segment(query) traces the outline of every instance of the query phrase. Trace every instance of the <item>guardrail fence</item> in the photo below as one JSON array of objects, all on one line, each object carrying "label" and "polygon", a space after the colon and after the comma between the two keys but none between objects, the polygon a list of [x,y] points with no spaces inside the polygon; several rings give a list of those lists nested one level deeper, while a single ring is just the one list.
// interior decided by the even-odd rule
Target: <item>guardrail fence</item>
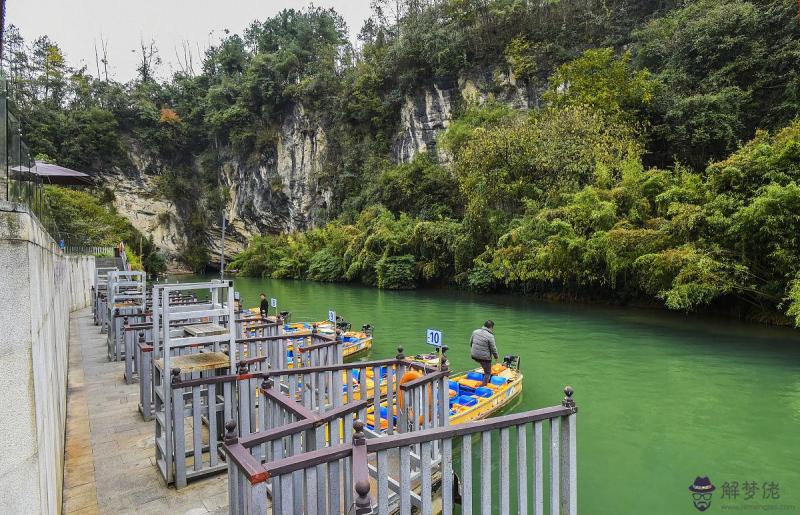
[{"label": "guardrail fence", "polygon": [[[518,513],[544,515],[547,502],[551,514],[577,515],[577,468],[576,423],[577,412],[571,387],[567,387],[562,405],[451,426],[440,426],[368,439],[360,420],[353,424],[350,436],[340,441],[333,439],[328,446],[285,456],[275,453],[262,462],[256,449],[264,440],[263,434],[238,439],[232,430],[221,447],[228,457],[230,512],[236,515],[263,513],[271,506],[272,513],[295,514],[375,513],[382,515],[397,512],[408,515],[415,509],[424,515],[440,511],[446,515],[453,514],[455,505],[460,504],[462,514]],[[412,476],[414,446],[420,447],[419,466],[421,472],[415,481]],[[431,457],[436,446],[442,450],[438,464]],[[499,455],[497,460],[491,455],[496,447]],[[479,453],[472,448],[479,441]],[[350,474],[340,474],[340,470],[350,470]]]}]

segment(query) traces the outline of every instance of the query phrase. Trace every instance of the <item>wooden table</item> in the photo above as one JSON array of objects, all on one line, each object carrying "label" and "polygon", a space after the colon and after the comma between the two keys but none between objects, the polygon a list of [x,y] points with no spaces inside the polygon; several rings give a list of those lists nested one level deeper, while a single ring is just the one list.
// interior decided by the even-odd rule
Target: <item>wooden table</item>
[{"label": "wooden table", "polygon": [[184,326],[184,331],[187,335],[196,337],[205,336],[221,335],[229,333],[226,327],[217,324],[209,323],[202,323],[200,324],[195,324]]},{"label": "wooden table", "polygon": [[[182,374],[229,367],[230,365],[230,357],[226,354],[222,352],[200,352],[202,353],[191,354],[180,356],[175,356],[170,359],[170,364],[171,368],[180,368]],[[158,359],[155,363],[159,368],[163,370],[163,359]]]}]

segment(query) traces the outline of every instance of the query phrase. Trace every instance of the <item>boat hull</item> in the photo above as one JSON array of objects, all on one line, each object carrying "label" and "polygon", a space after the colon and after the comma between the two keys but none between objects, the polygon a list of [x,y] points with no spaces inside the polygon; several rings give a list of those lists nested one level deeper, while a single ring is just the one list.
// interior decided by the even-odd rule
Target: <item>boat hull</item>
[{"label": "boat hull", "polygon": [[[507,382],[496,387],[493,394],[489,397],[480,397],[475,394],[476,401],[474,405],[467,407],[459,405],[451,408],[455,413],[450,412],[449,425],[455,425],[474,421],[489,417],[510,405],[523,391],[524,374],[515,369],[507,369],[510,371],[505,375]],[[369,425],[373,426],[375,409],[373,405],[367,410],[367,421]],[[456,381],[467,376],[467,372],[450,377],[450,381]],[[476,369],[471,372],[482,373],[482,369]],[[381,394],[384,395],[385,385],[382,385]]]},{"label": "boat hull", "polygon": [[[342,335],[343,339],[342,354],[343,359],[349,359],[368,352],[372,347],[373,343],[373,339],[370,334],[361,332],[347,332]],[[316,325],[319,334],[330,336],[335,334],[329,322],[317,322],[312,324],[301,322],[289,324],[284,325],[284,334],[293,341],[305,342],[307,337],[311,335],[313,325]],[[289,350],[293,350],[290,345]]]},{"label": "boat hull", "polygon": [[373,341],[371,337],[361,339],[356,342],[352,343],[346,343],[343,348],[343,358],[346,359],[351,358],[364,353],[367,353],[372,347]]},{"label": "boat hull", "polygon": [[514,381],[499,388],[495,394],[491,397],[479,400],[477,404],[450,417],[450,424],[454,425],[486,418],[508,406],[512,401],[522,393],[523,387],[523,375],[518,373],[518,376]]}]

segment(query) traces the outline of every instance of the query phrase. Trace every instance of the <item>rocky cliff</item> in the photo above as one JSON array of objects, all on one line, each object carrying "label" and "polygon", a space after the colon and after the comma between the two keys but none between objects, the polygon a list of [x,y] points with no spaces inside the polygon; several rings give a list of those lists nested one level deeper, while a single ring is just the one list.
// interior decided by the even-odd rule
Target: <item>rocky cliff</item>
[{"label": "rocky cliff", "polygon": [[[246,159],[222,151],[222,179],[229,192],[225,249],[226,260],[243,249],[250,238],[254,235],[302,230],[313,224],[319,209],[324,208],[330,200],[330,192],[321,190],[317,181],[319,172],[324,163],[326,152],[326,136],[321,126],[308,116],[302,105],[296,105],[284,118],[272,142],[266,145],[260,155]],[[105,177],[108,186],[114,191],[116,209],[129,219],[136,228],[148,235],[152,235],[157,246],[170,257],[171,269],[178,267],[178,257],[186,242],[182,207],[159,196],[155,179],[163,170],[163,164],[154,162],[143,154],[134,141],[128,141],[128,158],[133,166],[126,170],[119,170]],[[219,265],[221,219],[208,227],[206,238],[212,265]]]},{"label": "rocky cliff", "polygon": [[155,244],[167,255],[170,269],[181,271],[184,267],[178,258],[186,242],[182,218],[178,213],[177,206],[172,202],[161,197],[158,191],[156,183],[158,164],[147,157],[134,140],[128,140],[127,144],[129,161],[133,167],[122,170],[114,170],[109,174],[104,176],[105,185],[114,192],[114,206],[119,213],[127,218],[136,229],[148,236],[152,236]]},{"label": "rocky cliff", "polygon": [[[331,193],[319,185],[319,177],[328,157],[325,130],[314,114],[307,113],[302,105],[296,104],[283,118],[276,131],[263,139],[268,141],[257,156],[241,157],[221,149],[222,179],[229,192],[225,249],[226,260],[242,250],[254,235],[302,230],[314,224],[320,211],[331,203]],[[419,152],[436,152],[441,161],[447,162],[450,158],[436,144],[437,136],[449,126],[459,107],[468,102],[482,103],[492,98],[521,109],[538,106],[538,92],[523,82],[495,70],[472,73],[450,83],[434,84],[420,89],[406,98],[401,111],[398,129],[392,144],[395,162],[406,162]],[[117,209],[145,234],[153,236],[155,242],[171,259],[173,270],[179,263],[177,259],[186,243],[182,213],[187,210],[158,196],[155,177],[162,171],[163,165],[149,161],[131,142],[129,156],[134,168],[108,177],[108,184],[115,192]],[[218,266],[220,251],[220,219],[209,226],[205,237],[212,265]]]},{"label": "rocky cliff", "polygon": [[483,103],[490,99],[494,99],[520,109],[526,110],[539,105],[539,92],[528,84],[515,78],[512,74],[506,74],[496,69],[477,71],[460,77],[457,82],[449,84],[435,84],[422,88],[414,95],[406,98],[401,111],[400,127],[393,143],[394,157],[397,162],[407,162],[420,152],[436,152],[440,161],[449,162],[449,156],[435,144],[437,136],[448,127],[459,106],[468,103]]},{"label": "rocky cliff", "polygon": [[229,157],[223,165],[223,180],[230,190],[229,218],[239,232],[247,235],[302,230],[313,224],[316,214],[329,200],[330,194],[319,187],[317,180],[326,156],[326,137],[323,128],[306,114],[302,105],[296,105],[284,119],[273,143],[255,160],[244,161],[236,157]]}]

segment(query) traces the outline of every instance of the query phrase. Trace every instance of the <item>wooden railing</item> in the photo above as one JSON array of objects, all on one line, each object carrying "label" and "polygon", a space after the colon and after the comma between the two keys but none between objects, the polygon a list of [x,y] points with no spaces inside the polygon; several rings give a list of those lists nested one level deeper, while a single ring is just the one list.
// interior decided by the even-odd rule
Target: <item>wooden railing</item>
[{"label": "wooden railing", "polygon": [[107,331],[107,356],[110,361],[120,361],[125,359],[125,350],[123,338],[123,316],[138,317],[146,311],[146,276],[145,272],[111,271],[107,273],[106,304],[106,319],[104,325]]},{"label": "wooden railing", "polygon": [[[541,515],[545,514],[545,500],[549,500],[549,514],[577,515],[577,485],[576,408],[571,387],[567,387],[562,405],[450,426],[442,426],[367,439],[362,421],[354,422],[351,439],[321,448],[259,463],[233,433],[222,447],[227,456],[229,470],[230,512],[236,515],[265,513],[270,503],[274,514],[395,513],[410,515],[413,505],[424,515],[432,514],[435,507],[446,515],[453,514],[455,504],[461,503],[461,514],[472,515],[474,503],[483,515],[497,512]],[[418,465],[421,471],[418,481],[411,481],[414,446],[419,446]],[[499,460],[492,460],[493,442],[499,440]],[[343,503],[330,492],[341,487],[345,494]],[[431,458],[436,445],[442,450],[438,464]],[[473,456],[473,442],[480,439],[480,452]],[[453,465],[456,454],[460,461],[460,471],[455,471]],[[328,474],[319,476],[319,467],[327,467]],[[514,497],[510,494],[512,482],[517,486]],[[319,499],[319,491],[329,492],[324,499]],[[285,427],[286,435],[292,434],[293,427]],[[344,468],[351,470],[352,474],[340,474]]]},{"label": "wooden railing", "polygon": [[[296,471],[286,476],[282,482],[278,480],[251,482],[253,478],[263,474],[262,469],[264,463],[288,459],[336,446],[351,440],[354,417],[366,410],[367,400],[353,401],[332,409],[319,413],[306,408],[300,403],[288,396],[271,380],[265,380],[261,389],[264,405],[262,425],[267,429],[260,432],[239,437],[236,422],[232,421],[226,424],[225,448],[234,458],[227,457],[229,478],[229,513],[266,513],[267,497],[272,496],[276,507],[285,508],[287,514],[303,509],[304,504],[314,513],[318,512],[318,506],[331,507],[335,513],[339,513],[340,497],[346,505],[351,501],[348,492],[342,492],[341,478],[350,478],[352,473],[348,464],[341,468],[339,462],[318,463],[305,472]],[[337,479],[328,481],[328,477]]]},{"label": "wooden railing", "polygon": [[[148,372],[140,374],[141,407],[147,408],[152,395],[154,401],[152,410],[143,409],[143,415],[156,417],[157,424],[166,428],[166,420],[171,421],[171,426],[155,439],[161,455],[170,460],[168,467],[159,464],[168,479],[179,489],[192,479],[223,471],[227,466],[219,460],[218,449],[222,434],[223,421],[235,420],[239,432],[243,435],[255,434],[294,421],[290,416],[275,416],[273,407],[280,400],[271,389],[273,382],[268,376],[276,366],[287,367],[287,353],[290,346],[297,343],[297,337],[289,335],[265,335],[234,340],[241,356],[235,374],[217,369],[191,372],[171,367],[169,383],[160,380],[161,368],[152,362],[152,349],[145,349],[146,342],[140,345],[143,367],[148,367]],[[315,334],[301,338],[316,342],[314,352],[307,352],[308,359],[295,359],[290,370],[296,371],[321,366],[334,366],[341,363],[341,344],[321,335]],[[290,381],[285,384],[275,383],[275,392],[280,391],[287,400],[300,398],[299,390],[304,384]],[[312,413],[300,402],[296,402],[295,412]],[[170,398],[171,403],[158,403],[159,395]],[[275,328],[275,323],[257,325],[269,329]],[[173,354],[177,362],[178,357],[194,353]],[[336,343],[336,347],[324,352],[332,343]],[[224,342],[221,349],[228,352]],[[202,429],[207,425],[207,433]]]}]

